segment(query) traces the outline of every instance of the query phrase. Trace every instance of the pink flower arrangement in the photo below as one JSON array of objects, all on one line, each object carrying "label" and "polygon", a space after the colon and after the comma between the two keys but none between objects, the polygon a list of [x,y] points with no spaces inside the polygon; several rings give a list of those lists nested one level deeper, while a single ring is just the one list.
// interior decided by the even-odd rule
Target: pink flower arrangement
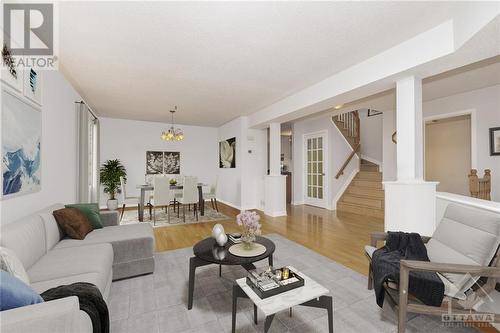
[{"label": "pink flower arrangement", "polygon": [[243,211],[236,217],[237,224],[243,228],[243,236],[247,236],[253,237],[256,235],[260,235],[261,231],[260,217],[255,211]]}]

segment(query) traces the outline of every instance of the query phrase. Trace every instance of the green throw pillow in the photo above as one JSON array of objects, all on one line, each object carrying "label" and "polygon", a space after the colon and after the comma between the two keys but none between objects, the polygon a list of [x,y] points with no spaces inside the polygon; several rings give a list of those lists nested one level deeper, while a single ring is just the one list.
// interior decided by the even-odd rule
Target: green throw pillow
[{"label": "green throw pillow", "polygon": [[103,224],[102,223],[99,211],[99,208],[97,203],[83,203],[81,204],[75,204],[65,205],[66,208],[76,208],[82,212],[87,218],[94,229],[98,229],[103,228]]}]

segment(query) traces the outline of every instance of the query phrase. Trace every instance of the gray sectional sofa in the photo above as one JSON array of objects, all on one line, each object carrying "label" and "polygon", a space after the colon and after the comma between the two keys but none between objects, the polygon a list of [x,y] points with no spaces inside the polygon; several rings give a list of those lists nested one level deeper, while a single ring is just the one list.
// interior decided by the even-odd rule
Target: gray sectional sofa
[{"label": "gray sectional sofa", "polygon": [[[112,280],[120,279],[154,272],[154,237],[151,225],[147,223],[142,224],[118,225],[118,212],[101,212],[101,218],[105,227],[101,229],[95,229],[82,240],[66,239],[51,212],[64,207],[62,204],[56,204],[24,218],[3,226],[0,235],[0,245],[14,251],[22,262],[30,280],[31,286],[39,293],[56,286],[78,282],[90,282],[97,286],[106,301],[109,295]],[[75,296],[57,300],[0,312],[1,332],[92,332],[92,325],[87,314],[79,310],[78,300]]]}]

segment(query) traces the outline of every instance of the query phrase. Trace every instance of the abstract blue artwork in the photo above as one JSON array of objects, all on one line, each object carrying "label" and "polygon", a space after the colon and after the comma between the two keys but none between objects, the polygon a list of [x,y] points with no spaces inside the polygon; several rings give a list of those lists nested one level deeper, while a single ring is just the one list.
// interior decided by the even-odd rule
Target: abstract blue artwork
[{"label": "abstract blue artwork", "polygon": [[41,147],[41,111],[24,102],[20,99],[4,90],[2,90],[2,126],[1,130],[2,136],[2,193],[4,197],[9,196],[25,194],[41,190],[41,165],[40,161]]}]

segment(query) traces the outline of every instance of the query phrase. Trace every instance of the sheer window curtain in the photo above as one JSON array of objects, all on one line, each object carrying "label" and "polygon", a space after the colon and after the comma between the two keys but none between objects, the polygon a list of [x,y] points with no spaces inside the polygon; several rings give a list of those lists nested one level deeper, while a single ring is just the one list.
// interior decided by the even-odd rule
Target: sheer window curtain
[{"label": "sheer window curtain", "polygon": [[99,162],[100,151],[99,153],[100,141],[99,120],[86,104],[83,102],[76,102],[78,143],[77,150],[78,171],[77,192],[77,201],[80,203],[99,203],[100,188],[99,175]]}]

